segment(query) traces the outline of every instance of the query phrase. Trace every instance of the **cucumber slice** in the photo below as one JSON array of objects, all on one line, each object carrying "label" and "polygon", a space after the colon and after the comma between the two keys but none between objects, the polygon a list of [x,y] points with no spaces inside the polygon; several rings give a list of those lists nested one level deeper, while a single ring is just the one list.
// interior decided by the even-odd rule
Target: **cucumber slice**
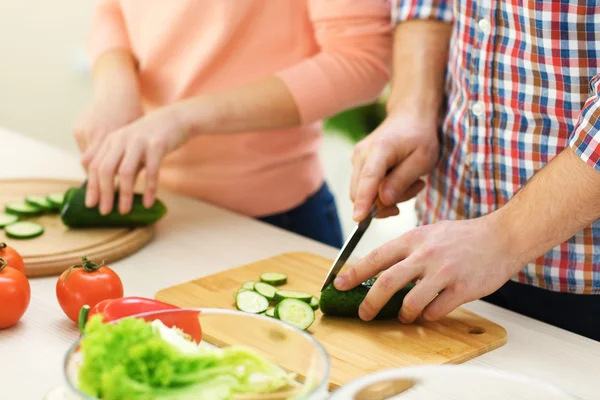
[{"label": "cucumber slice", "polygon": [[250,289],[244,288],[242,286],[242,288],[238,290],[238,291],[233,294],[234,299],[238,298],[237,297],[237,294],[243,291],[250,291]]},{"label": "cucumber slice", "polygon": [[13,224],[12,224],[5,227],[5,232],[8,237],[18,239],[28,239],[33,238],[39,236],[44,232],[44,228],[42,225],[32,222],[18,222]]},{"label": "cucumber slice", "polygon": [[49,211],[53,209],[52,205],[45,196],[27,196],[25,199],[25,203],[30,205],[31,206],[36,207],[43,211]]},{"label": "cucumber slice", "polygon": [[64,199],[64,193],[52,193],[47,196],[47,201],[51,204],[54,209],[59,210],[62,206]]},{"label": "cucumber slice", "polygon": [[315,297],[312,297],[309,304],[314,309],[312,310],[317,310],[319,307],[319,299]]},{"label": "cucumber slice", "polygon": [[242,289],[243,288],[251,290],[254,290],[254,286],[256,282],[250,281],[246,282],[242,285]]},{"label": "cucumber slice", "polygon": [[254,291],[255,291],[270,300],[274,300],[277,289],[273,286],[269,284],[262,282],[257,282],[254,286]]},{"label": "cucumber slice", "polygon": [[288,290],[280,290],[275,293],[275,301],[279,302],[285,299],[295,299],[303,301],[309,303],[313,296],[307,293],[298,291]]},{"label": "cucumber slice", "polygon": [[237,293],[236,300],[236,305],[239,310],[242,311],[255,314],[259,314],[267,310],[269,306],[269,301],[263,296],[256,292],[248,290],[243,290]]},{"label": "cucumber slice", "polygon": [[0,228],[4,228],[6,226],[14,223],[18,221],[18,216],[9,214],[1,213],[0,214]]},{"label": "cucumber slice", "polygon": [[311,326],[315,319],[315,312],[308,303],[294,298],[286,298],[279,303],[275,308],[275,317],[282,321],[292,324],[300,329],[305,330]]},{"label": "cucumber slice", "polygon": [[266,309],[265,315],[270,317],[275,318],[275,308],[273,307]]},{"label": "cucumber slice", "polygon": [[267,272],[260,275],[260,279],[261,281],[274,286],[284,285],[287,281],[287,275],[282,273],[274,272]]},{"label": "cucumber slice", "polygon": [[24,202],[18,201],[14,201],[6,204],[5,209],[6,213],[15,215],[20,216],[36,216],[42,213],[41,212],[40,208],[31,205]]}]

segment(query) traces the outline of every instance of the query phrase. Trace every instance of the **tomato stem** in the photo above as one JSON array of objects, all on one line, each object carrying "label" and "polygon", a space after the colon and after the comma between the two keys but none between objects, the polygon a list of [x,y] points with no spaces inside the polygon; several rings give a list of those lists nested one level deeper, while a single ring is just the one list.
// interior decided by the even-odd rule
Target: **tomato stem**
[{"label": "tomato stem", "polygon": [[0,242],[0,250],[2,250],[6,248],[7,246],[7,244],[3,242]]},{"label": "tomato stem", "polygon": [[2,272],[5,268],[7,265],[7,261],[2,258],[0,258],[0,272]]},{"label": "tomato stem", "polygon": [[81,308],[78,319],[78,327],[81,334],[85,333],[84,332],[85,325],[87,321],[90,309],[89,305],[86,304]]},{"label": "tomato stem", "polygon": [[63,280],[64,283],[69,276],[73,268],[83,268],[87,272],[94,272],[98,270],[105,265],[105,264],[104,260],[101,264],[96,264],[88,259],[86,256],[82,256],[84,257],[81,257],[82,263],[82,265],[74,265],[70,267],[69,267],[68,271]]}]

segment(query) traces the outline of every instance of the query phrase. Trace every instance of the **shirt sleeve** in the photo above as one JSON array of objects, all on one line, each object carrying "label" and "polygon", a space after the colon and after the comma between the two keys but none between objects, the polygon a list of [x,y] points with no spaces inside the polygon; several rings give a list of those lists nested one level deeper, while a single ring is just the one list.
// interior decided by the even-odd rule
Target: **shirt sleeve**
[{"label": "shirt sleeve", "polygon": [[392,0],[392,6],[393,22],[400,22],[417,19],[435,20],[452,23],[453,17],[452,7],[453,1],[451,0]]},{"label": "shirt sleeve", "polygon": [[287,86],[295,100],[303,123],[309,123],[335,114],[346,109],[375,101],[390,78],[392,47],[392,34],[389,8],[384,0],[309,0],[309,13],[320,50],[317,54],[285,69],[276,74]]},{"label": "shirt sleeve", "polygon": [[92,17],[91,26],[87,41],[87,48],[92,64],[104,53],[109,50],[118,49],[130,50],[130,42],[119,1],[117,0],[96,0]]},{"label": "shirt sleeve", "polygon": [[600,172],[600,75],[596,75],[590,83],[591,95],[586,102],[581,112],[577,123],[569,141],[570,146],[582,159],[596,170]]}]

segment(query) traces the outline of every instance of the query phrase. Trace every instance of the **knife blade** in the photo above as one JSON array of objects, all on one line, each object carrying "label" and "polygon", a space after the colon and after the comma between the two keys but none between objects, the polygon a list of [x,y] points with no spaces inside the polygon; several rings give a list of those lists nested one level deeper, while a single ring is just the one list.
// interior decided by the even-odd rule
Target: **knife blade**
[{"label": "knife blade", "polygon": [[377,201],[372,207],[368,216],[357,225],[343,246],[328,273],[321,287],[321,292],[332,282],[337,274],[346,263],[352,253],[369,226],[373,218],[375,217],[379,210],[379,207]]}]

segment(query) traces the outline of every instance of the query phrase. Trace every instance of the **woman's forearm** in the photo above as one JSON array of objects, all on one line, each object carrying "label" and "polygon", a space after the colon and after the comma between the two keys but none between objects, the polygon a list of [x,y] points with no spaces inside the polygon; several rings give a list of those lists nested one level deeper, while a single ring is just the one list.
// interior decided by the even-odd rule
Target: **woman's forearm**
[{"label": "woman's forearm", "polygon": [[204,133],[232,133],[246,131],[277,129],[292,127],[300,124],[300,118],[297,106],[294,99],[284,83],[278,77],[270,77],[257,82],[207,95],[203,95],[180,102],[171,106],[176,117],[189,135]]},{"label": "woman's forearm", "polygon": [[139,87],[136,64],[134,57],[128,51],[120,49],[116,49],[108,51],[99,57],[93,65],[92,72],[95,94],[101,96],[135,96],[139,97]]}]

